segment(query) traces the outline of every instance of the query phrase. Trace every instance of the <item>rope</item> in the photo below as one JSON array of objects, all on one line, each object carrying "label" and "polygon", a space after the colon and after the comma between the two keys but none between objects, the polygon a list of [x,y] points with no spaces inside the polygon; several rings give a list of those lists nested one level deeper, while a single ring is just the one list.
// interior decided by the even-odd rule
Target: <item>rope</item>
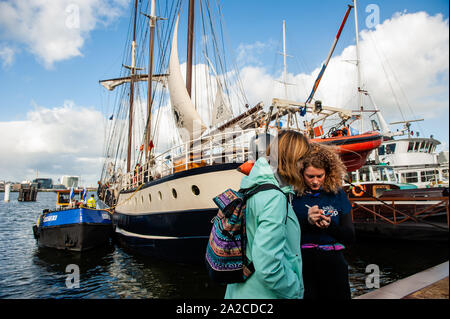
[{"label": "rope", "polygon": [[115,205],[105,209],[97,209],[85,207],[82,208],[96,210],[106,211],[110,214],[113,214],[113,210],[117,207],[124,204],[130,200],[131,198],[135,196],[135,195],[138,191],[144,184],[141,184],[141,185],[137,187],[135,191],[131,194],[131,196],[122,202]]}]

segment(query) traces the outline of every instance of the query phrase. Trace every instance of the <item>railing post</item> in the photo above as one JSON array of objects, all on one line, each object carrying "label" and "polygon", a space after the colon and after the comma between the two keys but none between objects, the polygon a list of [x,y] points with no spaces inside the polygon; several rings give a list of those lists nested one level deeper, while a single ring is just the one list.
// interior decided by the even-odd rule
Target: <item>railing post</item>
[{"label": "railing post", "polygon": [[247,141],[244,141],[244,135],[242,131],[239,133],[241,134],[240,137],[241,142],[242,156],[242,162],[243,162],[247,161],[245,159],[245,146],[249,144]]},{"label": "railing post", "polygon": [[174,172],[174,148],[172,147],[170,156],[170,160],[171,166],[170,165],[171,174],[175,173]]},{"label": "railing post", "polygon": [[212,137],[209,137],[209,155],[210,153],[209,158],[209,165],[212,165],[213,163],[213,159],[212,152],[213,154],[212,145]]},{"label": "railing post", "polygon": [[225,143],[226,139],[225,137],[225,133],[223,133],[222,136],[221,144],[222,146],[222,162],[220,163],[224,164],[225,162],[225,149],[226,151]]},{"label": "railing post", "polygon": [[185,149],[185,170],[188,170],[188,162],[189,158],[188,147],[188,143],[190,142],[186,142]]},{"label": "railing post", "polygon": [[446,206],[447,220],[447,224],[449,227],[449,200],[447,197],[446,202]]},{"label": "railing post", "polygon": [[396,217],[395,202],[396,201],[392,201],[392,205],[394,209],[393,210],[393,216],[394,224],[397,224]]}]

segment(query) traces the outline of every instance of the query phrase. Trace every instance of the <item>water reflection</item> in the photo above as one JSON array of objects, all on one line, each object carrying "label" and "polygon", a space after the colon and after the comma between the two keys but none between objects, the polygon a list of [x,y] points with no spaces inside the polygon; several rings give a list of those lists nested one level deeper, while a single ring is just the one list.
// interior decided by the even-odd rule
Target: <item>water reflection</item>
[{"label": "water reflection", "polygon": [[[199,298],[224,298],[225,287],[212,284],[209,280],[203,264],[197,265],[189,265],[175,264],[143,257],[118,245],[111,245],[80,253],[38,247],[32,233],[32,226],[43,209],[54,206],[56,194],[52,193],[39,193],[37,202],[18,202],[16,193],[12,194],[10,203],[5,203],[1,200],[4,193],[0,193],[0,298],[158,298],[162,299]],[[349,267],[351,289],[353,298],[371,290],[366,287],[366,267],[370,264],[378,265],[380,270],[380,282],[381,286],[434,266],[448,260],[448,242],[437,243],[365,241],[358,239],[356,244],[345,252]],[[80,270],[80,287],[71,289],[66,286],[66,267],[71,264],[77,265]]]},{"label": "water reflection", "polygon": [[[174,264],[139,256],[131,255],[120,247],[109,246],[91,251],[81,252],[69,252],[40,248],[36,252],[33,259],[34,264],[40,268],[39,272],[46,275],[40,279],[38,284],[43,287],[44,298],[158,298],[162,299],[185,298],[223,298],[224,292],[224,287],[211,285],[208,280],[204,267],[193,265]],[[72,263],[78,266],[80,271],[80,287],[70,289],[66,287],[66,279],[68,275],[65,268]]]},{"label": "water reflection", "polygon": [[370,265],[374,265],[378,266],[380,273],[379,281],[381,287],[395,281],[409,276],[444,262],[448,260],[448,242],[421,242],[407,241],[367,240],[359,239],[355,245],[345,252],[345,255],[349,264],[349,278],[353,297],[366,293],[372,290],[366,287],[366,278],[371,272],[365,269]]}]

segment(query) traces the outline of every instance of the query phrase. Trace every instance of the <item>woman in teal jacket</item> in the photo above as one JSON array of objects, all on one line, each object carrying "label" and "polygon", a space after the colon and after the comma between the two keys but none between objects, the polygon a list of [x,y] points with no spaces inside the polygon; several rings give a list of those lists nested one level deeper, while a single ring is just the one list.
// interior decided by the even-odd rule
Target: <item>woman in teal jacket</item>
[{"label": "woman in teal jacket", "polygon": [[267,157],[262,157],[256,161],[248,176],[244,176],[241,183],[241,187],[246,189],[269,183],[279,187],[285,194],[273,189],[259,192],[247,201],[246,218],[247,245],[246,252],[248,259],[253,262],[255,271],[245,282],[227,285],[225,298],[230,299],[286,298],[293,299],[299,299],[303,298],[302,262],[300,248],[300,228],[299,223],[291,205],[287,203],[287,197],[292,198],[294,187],[300,184],[299,161],[309,149],[308,140],[301,134],[294,131],[282,131],[267,150]]}]

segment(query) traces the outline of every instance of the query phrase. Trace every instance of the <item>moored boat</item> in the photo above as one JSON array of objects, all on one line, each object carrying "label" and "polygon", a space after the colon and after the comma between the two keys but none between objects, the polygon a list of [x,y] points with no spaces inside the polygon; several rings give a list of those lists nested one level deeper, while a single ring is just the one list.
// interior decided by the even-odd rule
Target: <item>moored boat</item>
[{"label": "moored boat", "polygon": [[448,240],[449,219],[448,210],[448,187],[419,188],[415,185],[411,184],[400,183],[392,166],[384,164],[380,165],[365,165],[359,169],[350,173],[344,188],[353,206],[352,215],[357,236],[380,239],[399,240],[428,240],[432,241],[443,240]]},{"label": "moored boat", "polygon": [[39,246],[64,250],[79,251],[84,251],[99,246],[104,245],[108,243],[112,234],[112,221],[109,211],[86,207],[81,203],[80,198],[83,193],[81,190],[74,190],[72,199],[70,190],[57,190],[57,206],[55,210],[45,209],[38,219],[36,225],[33,226],[33,232]]},{"label": "moored boat", "polygon": [[324,139],[323,138],[313,139],[310,141],[337,146],[340,156],[346,167],[348,172],[351,172],[356,170],[363,166],[366,161],[368,156],[373,150],[381,145],[382,137],[380,133],[376,132],[366,132],[366,133],[354,135],[342,135],[331,137]]}]

